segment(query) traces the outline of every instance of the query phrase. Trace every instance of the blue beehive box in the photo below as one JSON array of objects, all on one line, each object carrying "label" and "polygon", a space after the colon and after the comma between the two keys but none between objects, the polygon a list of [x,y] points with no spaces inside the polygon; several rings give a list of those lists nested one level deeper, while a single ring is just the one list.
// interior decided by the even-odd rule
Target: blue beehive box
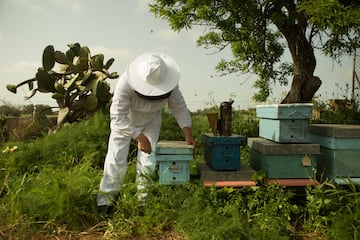
[{"label": "blue beehive box", "polygon": [[320,175],[326,177],[339,183],[342,183],[344,179],[349,178],[357,182],[360,182],[360,129],[360,125],[323,124],[310,124],[309,126],[308,141],[311,142],[320,144],[322,154],[319,159],[318,164]]},{"label": "blue beehive box", "polygon": [[250,166],[257,171],[262,170],[264,171],[267,178],[272,179],[301,179],[314,178],[317,166],[317,159],[320,152],[320,144],[300,143],[278,143],[262,138],[248,138],[248,144],[250,148],[249,156],[250,160]]},{"label": "blue beehive box", "polygon": [[264,138],[270,140],[281,143],[305,143],[307,140],[307,129],[309,120],[312,115],[312,104],[304,103],[300,103],[298,104],[280,104],[260,105],[256,106],[256,114],[259,119],[259,136]]},{"label": "blue beehive box", "polygon": [[161,185],[180,184],[189,182],[190,178],[190,162],[193,158],[193,146],[187,144],[183,141],[161,141],[157,143],[156,152],[156,160],[159,165],[159,181]]},{"label": "blue beehive box", "polygon": [[241,162],[240,157],[240,146],[244,137],[239,135],[225,136],[215,136],[210,133],[202,134],[202,140],[204,147],[204,157],[207,164],[214,170],[236,170],[240,169]]}]

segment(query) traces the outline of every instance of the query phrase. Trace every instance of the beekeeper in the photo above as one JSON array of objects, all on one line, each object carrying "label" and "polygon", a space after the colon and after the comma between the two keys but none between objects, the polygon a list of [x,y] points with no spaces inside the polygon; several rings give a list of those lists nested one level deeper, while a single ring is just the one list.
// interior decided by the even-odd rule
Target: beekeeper
[{"label": "beekeeper", "polygon": [[179,67],[175,60],[171,57],[162,53],[153,53],[149,52],[138,56],[130,62],[126,70],[121,76],[117,83],[112,100],[112,104],[110,108],[110,115],[111,121],[110,125],[111,131],[108,144],[108,149],[104,165],[104,174],[101,181],[97,198],[97,203],[99,211],[106,213],[119,192],[127,171],[127,163],[128,155],[131,139],[136,139],[138,148],[136,169],[137,173],[136,179],[139,196],[146,194],[144,190],[146,181],[144,177],[155,170],[156,161],[154,153],[159,136],[161,124],[161,111],[167,103],[169,109],[176,119],[184,134],[187,143],[195,146],[195,141],[192,135],[191,126],[191,117],[181,92],[178,85],[180,78],[180,72]]}]

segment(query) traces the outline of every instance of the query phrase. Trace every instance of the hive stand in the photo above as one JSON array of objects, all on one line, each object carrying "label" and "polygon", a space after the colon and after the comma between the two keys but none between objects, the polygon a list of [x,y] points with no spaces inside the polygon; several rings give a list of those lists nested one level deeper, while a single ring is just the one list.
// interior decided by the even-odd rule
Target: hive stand
[{"label": "hive stand", "polygon": [[203,181],[204,186],[208,187],[212,186],[219,187],[239,187],[252,186],[256,186],[256,182],[252,180],[252,177],[255,172],[252,168],[242,164],[238,170],[215,170],[210,167],[206,162],[200,162],[197,164],[200,174],[200,180]]}]

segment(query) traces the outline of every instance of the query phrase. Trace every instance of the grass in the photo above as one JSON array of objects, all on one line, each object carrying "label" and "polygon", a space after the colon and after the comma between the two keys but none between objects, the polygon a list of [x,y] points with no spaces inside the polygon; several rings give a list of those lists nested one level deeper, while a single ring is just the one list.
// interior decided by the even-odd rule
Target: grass
[{"label": "grass", "polygon": [[[299,192],[276,185],[262,185],[244,188],[205,188],[198,179],[194,178],[190,183],[166,186],[159,184],[156,175],[150,178],[148,189],[148,201],[144,207],[137,199],[135,179],[135,163],[133,149],[130,159],[128,173],[115,207],[115,213],[109,218],[104,218],[97,213],[95,200],[102,172],[102,162],[106,153],[107,139],[109,133],[107,117],[99,115],[90,120],[66,126],[56,134],[39,138],[29,142],[14,142],[1,145],[1,149],[13,149],[0,154],[0,238],[9,239],[47,239],[57,237],[63,239],[79,239],[86,236],[98,239],[255,239],[359,239],[360,223],[360,194],[356,185],[338,186],[323,181],[319,186],[306,188]],[[242,159],[246,162],[247,152],[245,147],[242,152]]]}]

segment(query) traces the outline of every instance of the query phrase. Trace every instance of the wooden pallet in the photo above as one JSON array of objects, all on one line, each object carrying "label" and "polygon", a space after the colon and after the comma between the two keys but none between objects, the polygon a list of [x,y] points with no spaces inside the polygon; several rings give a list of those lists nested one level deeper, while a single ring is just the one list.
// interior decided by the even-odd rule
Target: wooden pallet
[{"label": "wooden pallet", "polygon": [[229,171],[229,170],[224,171],[214,170],[209,167],[206,162],[199,162],[197,166],[200,174],[200,178],[203,182],[204,186],[209,187],[213,186],[218,187],[237,187],[256,186],[256,182],[251,180],[251,176],[256,172],[253,169],[245,165],[241,165],[240,170],[233,170]]},{"label": "wooden pallet", "polygon": [[[256,182],[250,179],[255,172],[255,170],[245,165],[241,165],[240,170],[228,171],[222,171],[214,170],[204,162],[199,162],[197,164],[200,175],[200,180],[202,180],[205,187],[241,187],[256,186]],[[266,179],[265,183],[270,185],[273,184],[278,184],[282,186],[291,187],[296,187],[315,186],[319,184],[318,180],[307,178],[309,179],[292,179],[288,178],[286,179]]]}]

